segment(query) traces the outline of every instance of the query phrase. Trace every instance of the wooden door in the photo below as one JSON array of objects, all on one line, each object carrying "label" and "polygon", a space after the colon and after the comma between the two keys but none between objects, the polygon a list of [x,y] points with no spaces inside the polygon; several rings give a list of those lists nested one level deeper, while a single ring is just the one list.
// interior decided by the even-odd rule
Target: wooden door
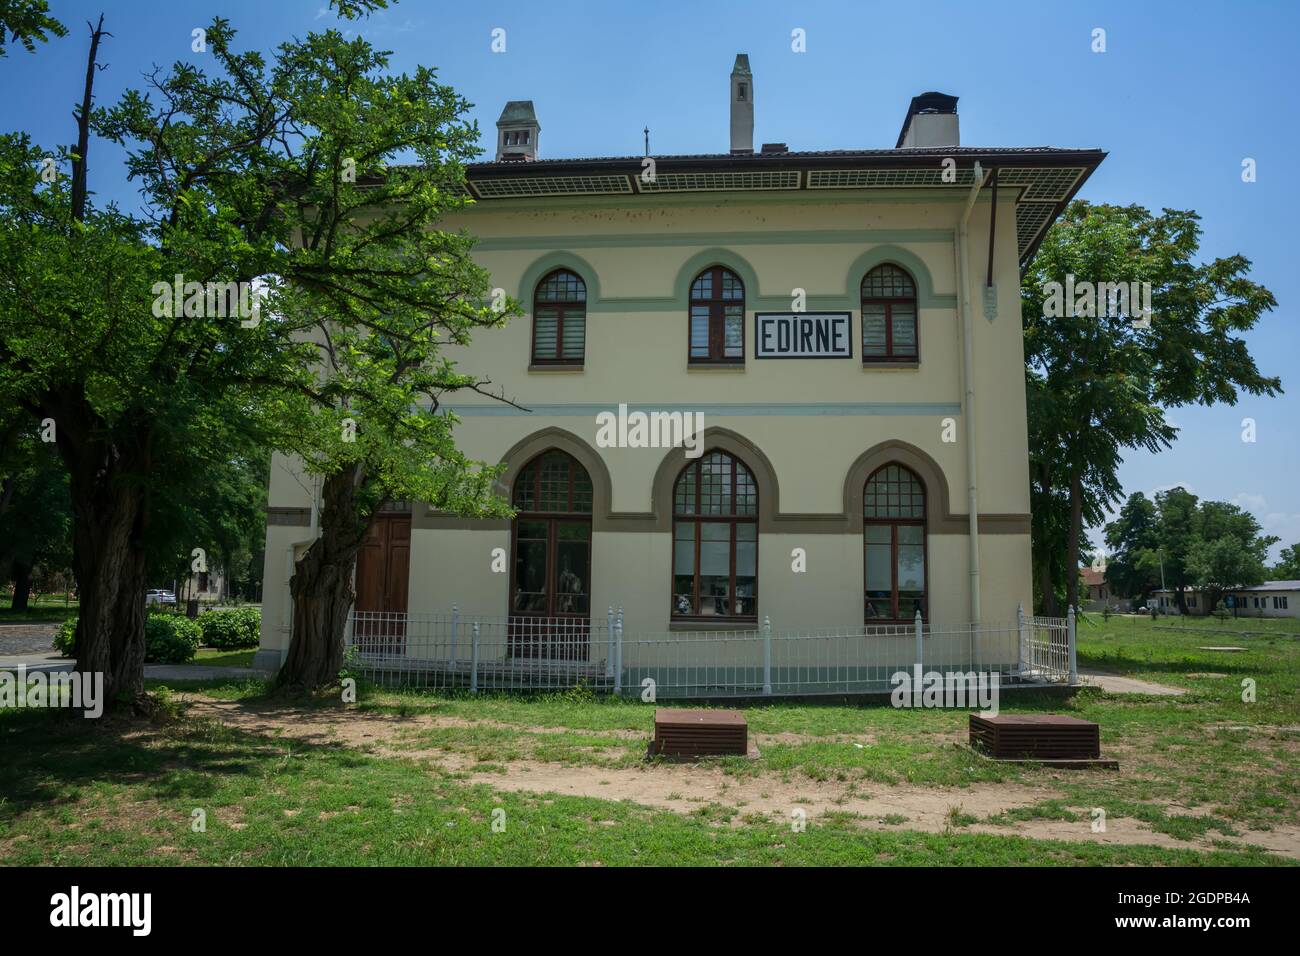
[{"label": "wooden door", "polygon": [[405,649],[405,615],[407,610],[411,524],[409,513],[385,513],[380,514],[373,523],[358,554],[356,569],[356,609],[359,613],[354,632],[358,647],[364,652],[402,654]]}]

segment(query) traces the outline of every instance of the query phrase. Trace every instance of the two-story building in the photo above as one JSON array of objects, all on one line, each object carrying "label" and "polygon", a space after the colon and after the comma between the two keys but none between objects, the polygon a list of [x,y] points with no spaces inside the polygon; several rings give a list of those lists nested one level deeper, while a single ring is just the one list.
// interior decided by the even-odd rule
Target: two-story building
[{"label": "two-story building", "polygon": [[[500,489],[518,511],[514,520],[470,521],[412,502],[382,515],[357,565],[357,609],[421,616],[459,608],[464,616],[605,618],[607,606],[622,607],[626,631],[650,633],[752,627],[769,618],[787,628],[851,628],[876,623],[1015,621],[1017,605],[1031,606],[1029,483],[1019,272],[1051,223],[1105,155],[1098,150],[961,146],[955,97],[930,92],[913,99],[894,148],[799,151],[753,141],[754,78],[743,54],[729,77],[731,149],[716,154],[550,159],[539,152],[540,125],[531,102],[511,102],[500,116],[496,159],[467,169],[474,205],[445,225],[477,235],[476,258],[528,313],[448,354],[464,369],[485,375],[523,409],[473,394],[453,403],[458,445],[469,457],[507,465]],[[288,584],[293,560],[313,537],[315,501],[290,460],[276,456],[270,488],[261,662],[278,665],[289,638]],[[669,448],[677,421],[703,429]]]}]

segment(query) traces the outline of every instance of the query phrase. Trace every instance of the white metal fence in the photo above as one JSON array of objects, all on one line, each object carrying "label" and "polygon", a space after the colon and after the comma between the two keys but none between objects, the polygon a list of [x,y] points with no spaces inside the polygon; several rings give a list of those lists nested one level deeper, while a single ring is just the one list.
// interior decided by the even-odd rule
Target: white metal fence
[{"label": "white metal fence", "polygon": [[1078,683],[1077,671],[1076,624],[1074,609],[1070,608],[1066,618],[1026,616],[1021,608],[1018,614],[1022,636],[1021,652],[1022,674],[1025,679],[1052,682]]},{"label": "white metal fence", "polygon": [[875,693],[892,690],[895,673],[920,671],[998,673],[1004,683],[1075,683],[1073,613],[1066,619],[1029,617],[1020,612],[1016,624],[927,626],[918,617],[912,625],[873,625],[816,632],[783,630],[767,620],[749,629],[624,634],[622,612],[610,608],[603,617],[493,617],[463,614],[455,607],[450,614],[418,615],[354,611],[348,625],[348,661],[380,684],[468,690],[559,690],[581,687],[618,694],[639,695],[652,687],[655,699]]}]

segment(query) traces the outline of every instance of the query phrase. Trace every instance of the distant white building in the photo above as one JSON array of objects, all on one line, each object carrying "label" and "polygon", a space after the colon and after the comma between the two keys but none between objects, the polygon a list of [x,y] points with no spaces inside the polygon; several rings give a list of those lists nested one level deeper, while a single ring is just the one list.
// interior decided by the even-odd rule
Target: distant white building
[{"label": "distant white building", "polygon": [[[1279,617],[1300,617],[1300,580],[1267,581],[1257,586],[1231,589],[1225,592],[1223,598],[1225,605],[1234,605],[1238,616]],[[1214,609],[1207,607],[1207,600],[1199,589],[1189,588],[1183,591],[1187,612],[1194,614],[1204,614]],[[1175,614],[1179,613],[1175,591],[1168,589],[1158,589],[1151,594],[1155,606],[1168,613]]]}]

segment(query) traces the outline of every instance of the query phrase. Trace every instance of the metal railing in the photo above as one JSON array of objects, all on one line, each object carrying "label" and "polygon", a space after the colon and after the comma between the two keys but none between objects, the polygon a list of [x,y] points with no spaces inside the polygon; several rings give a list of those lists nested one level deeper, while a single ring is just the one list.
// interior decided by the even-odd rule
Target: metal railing
[{"label": "metal railing", "polygon": [[353,611],[348,624],[348,661],[380,684],[471,690],[560,690],[581,687],[612,693],[671,698],[744,697],[774,695],[805,696],[888,692],[899,673],[997,673],[1004,683],[1076,683],[1073,612],[1065,619],[1030,617],[1019,611],[1015,625],[928,625],[918,616],[912,624],[872,625],[822,631],[787,631],[774,628],[769,619],[745,629],[624,634],[622,612],[610,607],[605,616],[495,617],[462,614],[456,607],[448,614],[419,615]]},{"label": "metal railing", "polygon": [[1022,675],[1025,679],[1052,682],[1078,683],[1077,671],[1076,624],[1074,609],[1070,607],[1066,618],[1026,616],[1021,607],[1018,611],[1021,635],[1021,647]]},{"label": "metal railing", "polygon": [[606,618],[583,616],[543,617],[533,615],[512,617],[464,616],[454,607],[450,614],[410,615],[406,613],[353,611],[347,626],[347,661],[381,684],[471,690],[561,690],[585,685],[610,690],[616,682],[614,664],[616,621],[612,609]]}]

